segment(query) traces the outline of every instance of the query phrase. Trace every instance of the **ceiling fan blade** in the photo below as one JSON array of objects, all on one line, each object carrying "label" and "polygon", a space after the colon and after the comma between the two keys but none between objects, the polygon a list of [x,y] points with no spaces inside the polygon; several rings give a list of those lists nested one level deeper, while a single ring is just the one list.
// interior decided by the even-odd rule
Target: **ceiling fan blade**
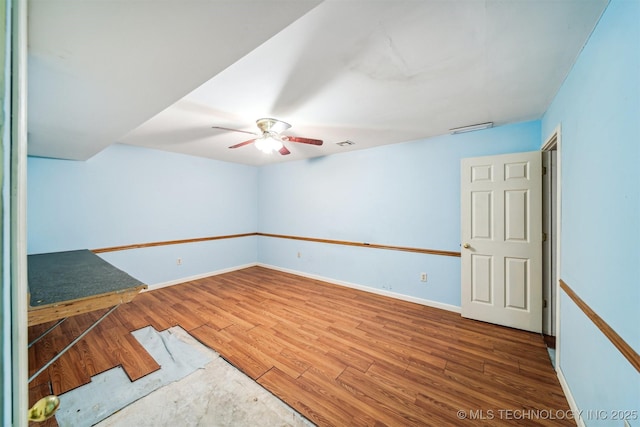
[{"label": "ceiling fan blade", "polygon": [[227,147],[231,149],[238,148],[252,143],[256,140],[255,139],[251,139],[246,141],[245,141],[229,147]]},{"label": "ceiling fan blade", "polygon": [[280,154],[283,155],[289,155],[290,153],[290,152],[284,145],[279,151]]},{"label": "ceiling fan blade", "polygon": [[288,137],[285,137],[287,141],[302,143],[320,146],[320,145],[324,145],[322,140],[307,138],[291,136],[286,136]]},{"label": "ceiling fan blade", "polygon": [[256,133],[242,130],[229,128],[217,126],[212,126],[212,129],[216,129],[229,131],[236,132],[246,133],[248,134],[257,135]]}]

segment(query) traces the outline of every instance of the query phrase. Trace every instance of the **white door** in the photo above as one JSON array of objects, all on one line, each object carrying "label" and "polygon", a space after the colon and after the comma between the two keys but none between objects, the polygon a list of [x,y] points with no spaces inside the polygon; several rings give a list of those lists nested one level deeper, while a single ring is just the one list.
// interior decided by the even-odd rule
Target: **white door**
[{"label": "white door", "polygon": [[462,269],[461,312],[464,317],[540,333],[542,324],[542,181],[541,152],[532,152],[465,159],[461,160],[461,232],[462,242],[461,263]]}]

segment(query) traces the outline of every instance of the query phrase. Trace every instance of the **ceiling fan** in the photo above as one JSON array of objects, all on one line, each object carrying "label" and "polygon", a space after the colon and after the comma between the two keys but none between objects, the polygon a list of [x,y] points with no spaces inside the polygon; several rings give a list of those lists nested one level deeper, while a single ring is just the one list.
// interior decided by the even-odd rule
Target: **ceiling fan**
[{"label": "ceiling fan", "polygon": [[292,126],[285,122],[271,118],[262,118],[255,121],[262,134],[235,129],[217,126],[211,128],[230,131],[246,133],[258,136],[257,137],[234,145],[228,148],[233,149],[238,148],[253,143],[261,151],[268,154],[277,151],[282,155],[287,155],[291,152],[284,146],[284,142],[292,142],[308,144],[320,146],[324,143],[322,140],[292,136],[280,135]]}]

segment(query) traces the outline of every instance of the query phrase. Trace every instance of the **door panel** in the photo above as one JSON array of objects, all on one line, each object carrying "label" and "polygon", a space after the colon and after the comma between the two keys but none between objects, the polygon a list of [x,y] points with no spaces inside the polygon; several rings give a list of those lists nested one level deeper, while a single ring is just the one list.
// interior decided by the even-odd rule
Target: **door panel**
[{"label": "door panel", "polygon": [[490,239],[492,234],[491,232],[492,204],[492,193],[487,191],[471,192],[472,202],[471,211],[472,225],[472,236],[476,239]]},{"label": "door panel", "polygon": [[491,304],[492,302],[492,266],[492,260],[490,256],[480,255],[472,255],[471,261],[473,273],[472,274],[472,301]]},{"label": "door panel", "polygon": [[528,225],[529,221],[528,214],[528,190],[509,190],[505,192],[505,240],[511,242],[528,240]]},{"label": "door panel", "polygon": [[467,159],[461,161],[461,201],[462,273],[462,316],[540,333],[542,324],[542,255],[542,225],[541,208],[542,174],[540,151]]},{"label": "door panel", "polygon": [[528,282],[529,282],[528,259],[512,258],[507,257],[505,260],[505,279],[504,283],[505,289],[505,307],[526,310],[527,306]]}]

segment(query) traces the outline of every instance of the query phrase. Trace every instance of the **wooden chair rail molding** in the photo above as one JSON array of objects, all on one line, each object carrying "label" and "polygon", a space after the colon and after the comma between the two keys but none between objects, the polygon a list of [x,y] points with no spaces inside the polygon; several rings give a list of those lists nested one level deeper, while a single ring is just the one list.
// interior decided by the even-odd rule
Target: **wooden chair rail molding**
[{"label": "wooden chair rail molding", "polygon": [[640,373],[640,355],[621,337],[597,314],[561,279],[560,278],[559,282],[562,289],[584,313],[600,330],[622,354],[635,368]]},{"label": "wooden chair rail molding", "polygon": [[276,238],[288,239],[330,244],[353,246],[400,251],[419,253],[437,255],[457,257],[461,256],[460,252],[418,248],[398,246],[377,244],[373,243],[336,240],[315,238],[263,233],[256,233],[257,235],[262,236]]},{"label": "wooden chair rail molding", "polygon": [[214,236],[198,238],[175,240],[144,243],[119,246],[109,247],[96,249],[92,249],[92,252],[96,253],[102,253],[126,250],[137,249],[149,247],[169,245],[183,244],[217,240],[254,236],[258,234],[254,232],[250,233],[236,234],[230,235]]},{"label": "wooden chair rail molding", "polygon": [[462,253],[451,251],[439,250],[387,245],[363,242],[357,242],[296,236],[285,235],[255,232],[248,233],[207,237],[188,239],[164,241],[145,243],[127,245],[93,249],[92,252],[97,253],[102,253],[143,248],[157,246],[182,244],[243,237],[254,236],[258,236],[306,241],[321,243],[342,245],[410,252],[455,257],[460,257]]}]

